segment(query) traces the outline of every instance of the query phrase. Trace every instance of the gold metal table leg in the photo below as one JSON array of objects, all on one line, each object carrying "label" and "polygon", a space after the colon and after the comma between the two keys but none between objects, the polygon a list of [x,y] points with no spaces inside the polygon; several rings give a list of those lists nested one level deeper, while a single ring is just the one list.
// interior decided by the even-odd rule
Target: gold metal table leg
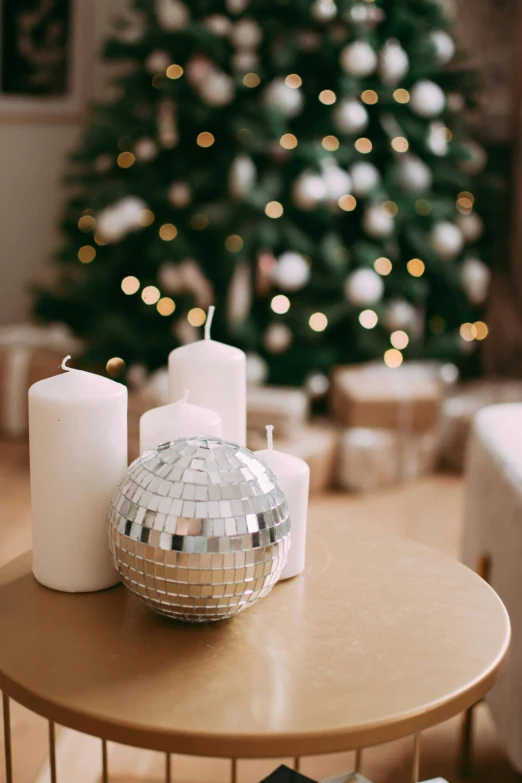
[{"label": "gold metal table leg", "polygon": [[107,744],[106,740],[101,739],[102,747],[102,783],[108,783],[109,778],[108,773],[108,753]]},{"label": "gold metal table leg", "polygon": [[411,783],[418,783],[420,776],[420,759],[421,741],[421,737],[420,733],[414,734],[414,742],[413,753],[412,766]]},{"label": "gold metal table leg", "polygon": [[235,759],[231,759],[231,783],[237,783],[238,768],[238,764],[237,759],[233,758]]},{"label": "gold metal table leg", "polygon": [[358,773],[359,772],[361,771],[362,759],[362,749],[357,749],[355,752],[355,766],[354,771]]},{"label": "gold metal table leg", "polygon": [[301,761],[300,757],[295,757],[294,760],[294,768],[296,772],[300,772]]},{"label": "gold metal table leg", "polygon": [[171,783],[171,757],[169,753],[165,753],[165,783]]},{"label": "gold metal table leg", "polygon": [[12,759],[11,738],[10,711],[10,706],[9,697],[4,693],[2,694],[3,710],[4,740],[5,763],[6,783],[13,783]]},{"label": "gold metal table leg", "polygon": [[55,725],[53,721],[49,721],[49,755],[50,775],[50,779],[51,783],[57,783],[56,753],[55,732]]}]

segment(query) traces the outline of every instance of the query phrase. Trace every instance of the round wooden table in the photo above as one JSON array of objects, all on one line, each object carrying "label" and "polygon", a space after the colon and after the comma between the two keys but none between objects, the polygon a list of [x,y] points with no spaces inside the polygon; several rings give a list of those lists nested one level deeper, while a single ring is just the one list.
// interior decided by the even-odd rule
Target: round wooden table
[{"label": "round wooden table", "polygon": [[420,732],[463,711],[481,699],[497,680],[509,647],[510,625],[505,608],[493,590],[469,569],[440,553],[407,540],[386,536],[354,522],[324,523],[310,528],[306,574],[279,584],[267,598],[231,620],[203,625],[185,625],[155,615],[121,586],[100,593],[67,595],[41,587],[32,576],[30,552],[0,569],[0,687],[4,693],[4,711],[8,716],[9,697],[53,722],[115,742],[172,753],[237,758],[303,756],[356,749]]}]

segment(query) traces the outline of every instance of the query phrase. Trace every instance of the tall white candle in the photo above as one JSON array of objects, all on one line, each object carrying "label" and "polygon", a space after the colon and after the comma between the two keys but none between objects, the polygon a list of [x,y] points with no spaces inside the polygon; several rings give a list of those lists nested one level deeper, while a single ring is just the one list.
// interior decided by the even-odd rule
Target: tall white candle
[{"label": "tall white candle", "polygon": [[143,414],[140,420],[140,453],[153,448],[163,442],[173,440],[177,438],[204,435],[221,437],[221,418],[215,411],[188,403],[189,390],[185,389],[182,399],[174,403],[152,409]]},{"label": "tall white candle", "polygon": [[299,458],[273,449],[273,425],[267,425],[267,431],[268,449],[255,451],[255,455],[267,465],[275,475],[288,503],[291,525],[291,545],[288,559],[280,579],[285,579],[296,576],[304,570],[305,564],[305,555],[310,469],[306,462]]},{"label": "tall white candle", "polygon": [[53,589],[68,592],[86,592],[104,589],[119,582],[119,578],[111,563],[107,541],[106,520],[111,498],[127,466],[127,388],[107,378],[66,367],[64,359],[64,373],[35,383],[29,390],[29,416],[31,491],[33,534],[33,569],[36,579],[42,584]]},{"label": "tall white candle", "polygon": [[169,358],[169,381],[171,401],[179,400],[185,388],[190,388],[191,401],[196,405],[208,408],[217,412],[221,418],[222,426],[222,437],[226,440],[242,445],[246,444],[246,357],[242,350],[210,339],[210,329],[214,308],[210,306],[206,322],[204,339],[178,348],[171,352]]}]

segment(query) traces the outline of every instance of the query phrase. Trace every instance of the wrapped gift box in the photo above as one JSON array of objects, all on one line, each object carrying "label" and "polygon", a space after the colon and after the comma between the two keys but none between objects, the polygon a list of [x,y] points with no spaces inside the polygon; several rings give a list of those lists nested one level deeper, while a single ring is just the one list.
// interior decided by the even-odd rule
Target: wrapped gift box
[{"label": "wrapped gift box", "polygon": [[38,381],[61,372],[60,365],[67,354],[76,355],[81,351],[81,344],[64,325],[42,326],[28,324],[0,327],[0,430],[3,435],[12,438],[20,437],[26,434],[28,427],[28,415],[27,398],[29,387]]},{"label": "wrapped gift box", "polygon": [[337,463],[336,482],[338,486],[349,491],[368,492],[394,485],[406,480],[410,480],[432,472],[435,466],[437,451],[437,434],[435,430],[418,433],[402,433],[398,430],[355,427],[345,430],[341,438]]},{"label": "wrapped gift box", "polygon": [[336,419],[348,427],[360,427],[386,429],[397,429],[403,431],[425,431],[435,428],[439,418],[443,395],[443,387],[430,365],[423,366],[419,361],[410,365],[406,364],[396,369],[391,369],[380,363],[371,363],[355,366],[339,367],[333,372],[331,391],[331,409]]},{"label": "wrapped gift box", "polygon": [[309,402],[308,397],[304,390],[297,388],[270,386],[248,387],[247,398],[247,428],[252,431],[264,432],[266,424],[272,424],[280,437],[289,437],[295,428],[305,422],[309,415]]},{"label": "wrapped gift box", "polygon": [[261,781],[261,783],[317,783],[316,781],[285,765],[280,765],[277,769]]},{"label": "wrapped gift box", "polygon": [[[319,419],[309,424],[304,424],[298,427],[287,437],[281,437],[278,430],[274,428],[274,448],[301,458],[310,466],[310,494],[316,494],[327,491],[333,484],[339,436],[337,429],[330,423]],[[266,448],[266,432],[249,431],[247,435],[247,446],[253,451]]]},{"label": "wrapped gift box", "polygon": [[450,396],[445,400],[442,409],[439,433],[439,457],[441,466],[447,469],[459,472],[464,470],[468,441],[474,416],[480,410],[489,405],[506,402],[522,402],[522,381],[483,380],[470,382],[462,385]]}]

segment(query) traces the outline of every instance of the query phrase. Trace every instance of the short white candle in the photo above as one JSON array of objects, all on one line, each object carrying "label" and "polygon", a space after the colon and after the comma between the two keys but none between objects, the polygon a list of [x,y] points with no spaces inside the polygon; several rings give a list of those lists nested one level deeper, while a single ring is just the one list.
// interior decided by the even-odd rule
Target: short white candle
[{"label": "short white candle", "polygon": [[143,414],[140,419],[140,452],[155,448],[160,443],[173,440],[177,438],[204,435],[221,437],[221,418],[215,411],[188,403],[189,390],[185,389],[182,399],[174,403],[152,409]]},{"label": "short white candle", "polygon": [[242,445],[246,444],[246,356],[242,350],[210,339],[210,329],[214,308],[210,306],[206,322],[204,339],[178,348],[171,352],[169,358],[169,376],[170,398],[172,402],[179,400],[185,388],[190,389],[191,403],[216,411],[221,418],[223,439]]},{"label": "short white candle", "polygon": [[280,579],[285,579],[296,576],[304,570],[305,562],[306,533],[308,505],[310,470],[306,462],[299,458],[273,449],[273,425],[267,425],[267,432],[268,448],[254,452],[256,456],[266,464],[275,475],[288,503],[291,525],[291,545],[288,559]]},{"label": "short white candle", "polygon": [[29,417],[31,492],[33,535],[33,569],[36,579],[42,584],[53,589],[68,592],[86,592],[104,589],[119,582],[119,578],[111,563],[107,540],[106,521],[111,498],[127,466],[127,388],[121,384],[95,374],[68,368],[63,362],[64,373],[35,383],[29,390]]}]

